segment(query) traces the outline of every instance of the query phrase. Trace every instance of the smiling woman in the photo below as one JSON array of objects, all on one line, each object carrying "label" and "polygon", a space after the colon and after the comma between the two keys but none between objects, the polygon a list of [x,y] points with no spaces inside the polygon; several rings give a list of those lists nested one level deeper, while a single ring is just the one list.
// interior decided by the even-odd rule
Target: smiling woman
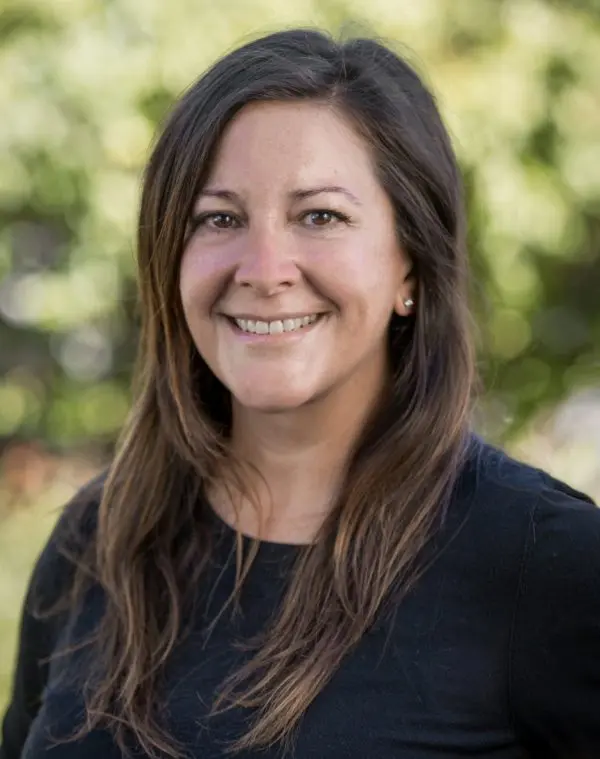
[{"label": "smiling woman", "polygon": [[134,404],[111,467],[70,503],[35,568],[25,606],[12,701],[4,721],[0,759],[37,759],[50,751],[58,759],[136,756],[275,758],[290,748],[297,759],[433,759],[469,756],[493,759],[590,759],[600,754],[600,512],[586,496],[490,447],[471,432],[470,415],[475,373],[467,301],[467,264],[461,185],[454,154],[432,97],[411,68],[383,44],[365,38],[338,43],[320,32],[299,30],[269,35],[228,54],[199,79],[177,104],[154,149],[146,171],[137,233],[142,329]]}]

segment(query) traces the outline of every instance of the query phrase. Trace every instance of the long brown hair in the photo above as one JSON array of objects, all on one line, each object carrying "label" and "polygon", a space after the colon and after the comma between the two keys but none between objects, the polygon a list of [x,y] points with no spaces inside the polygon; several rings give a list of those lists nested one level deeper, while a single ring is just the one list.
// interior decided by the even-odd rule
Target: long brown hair
[{"label": "long brown hair", "polygon": [[[209,370],[193,344],[184,317],[178,291],[179,264],[193,202],[208,175],[219,138],[234,115],[249,102],[308,100],[327,102],[348,118],[370,147],[381,183],[395,206],[398,239],[412,261],[418,284],[414,317],[391,317],[389,343],[393,380],[390,392],[355,446],[339,496],[315,543],[300,554],[277,617],[256,641],[245,641],[253,655],[223,686],[214,710],[250,706],[253,717],[231,751],[289,741],[305,710],[366,630],[373,625],[389,597],[397,599],[418,580],[423,552],[444,513],[465,457],[475,371],[469,326],[464,216],[460,176],[453,151],[433,98],[411,67],[387,47],[372,39],[354,39],[339,43],[319,31],[295,30],[273,34],[243,46],[221,59],[188,90],[173,110],[155,146],[146,170],[139,218],[138,257],[142,330],[132,409],[102,493],[95,540],[78,572],[80,588],[91,569],[107,599],[94,644],[94,671],[90,674],[85,731],[101,724],[111,729],[122,748],[132,734],[148,754],[179,755],[179,748],[157,716],[160,676],[183,631],[183,619],[204,573],[212,546],[201,512],[208,507],[202,494],[225,468],[243,489],[241,470],[228,445],[231,419],[229,394]],[[238,589],[249,566],[238,564]]]}]

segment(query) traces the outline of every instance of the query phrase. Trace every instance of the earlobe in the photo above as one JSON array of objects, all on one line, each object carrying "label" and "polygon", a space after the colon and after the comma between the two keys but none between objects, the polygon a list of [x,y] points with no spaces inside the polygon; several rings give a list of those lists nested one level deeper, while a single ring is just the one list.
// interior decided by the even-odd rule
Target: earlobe
[{"label": "earlobe", "polygon": [[398,283],[398,288],[395,306],[395,311],[398,316],[405,318],[414,315],[416,308],[416,293],[418,289],[418,282],[412,262],[407,263],[408,272],[404,274],[402,281]]},{"label": "earlobe", "polygon": [[415,302],[413,298],[404,294],[398,296],[395,308],[396,313],[400,316],[405,317],[414,314]]}]

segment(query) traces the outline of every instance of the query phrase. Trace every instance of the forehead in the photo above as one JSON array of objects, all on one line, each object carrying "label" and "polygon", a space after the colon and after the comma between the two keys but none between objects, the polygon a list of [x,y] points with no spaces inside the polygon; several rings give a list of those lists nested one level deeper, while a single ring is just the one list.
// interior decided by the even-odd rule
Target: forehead
[{"label": "forehead", "polygon": [[300,184],[311,182],[376,184],[373,162],[367,145],[346,117],[330,105],[313,102],[295,102],[291,103],[256,103],[245,106],[228,125],[217,148],[209,181],[216,184],[249,183],[267,185],[273,182]]}]

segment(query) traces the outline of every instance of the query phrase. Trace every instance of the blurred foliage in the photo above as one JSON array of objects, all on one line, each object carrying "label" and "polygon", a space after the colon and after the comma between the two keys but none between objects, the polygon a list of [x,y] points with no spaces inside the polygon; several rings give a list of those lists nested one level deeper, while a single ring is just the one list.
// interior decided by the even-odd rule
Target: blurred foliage
[{"label": "blurred foliage", "polygon": [[384,0],[245,0],[215,3],[210,0],[4,0],[0,5],[0,104],[5,115],[0,130],[0,444],[35,438],[58,450],[88,443],[109,448],[128,406],[128,382],[136,345],[134,238],[140,176],[156,128],[175,98],[219,55],[250,36],[290,25],[320,25],[337,32],[346,21],[357,21],[356,31],[374,32],[398,43],[436,91],[463,166],[468,194],[477,327],[481,343],[481,366],[488,388],[486,417],[498,434],[528,420],[532,413],[559,400],[573,388],[600,383],[600,12],[597,0]]}]

